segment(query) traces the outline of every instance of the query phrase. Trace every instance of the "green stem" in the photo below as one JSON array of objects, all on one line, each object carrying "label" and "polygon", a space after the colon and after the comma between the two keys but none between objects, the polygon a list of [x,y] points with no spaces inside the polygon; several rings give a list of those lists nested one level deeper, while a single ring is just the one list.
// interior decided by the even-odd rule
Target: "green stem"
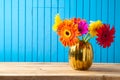
[{"label": "green stem", "polygon": [[89,34],[91,33],[88,33],[85,35],[86,36],[81,39],[86,42],[90,40],[92,38],[94,38]]},{"label": "green stem", "polygon": [[88,32],[83,39],[85,41],[89,34]]},{"label": "green stem", "polygon": [[85,42],[89,41],[92,37],[90,35],[89,37],[85,39]]}]

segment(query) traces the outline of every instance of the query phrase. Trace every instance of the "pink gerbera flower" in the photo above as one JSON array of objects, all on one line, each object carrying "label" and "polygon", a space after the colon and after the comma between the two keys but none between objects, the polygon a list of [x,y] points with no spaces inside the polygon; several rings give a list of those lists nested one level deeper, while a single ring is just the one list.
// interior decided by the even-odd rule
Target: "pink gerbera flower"
[{"label": "pink gerbera flower", "polygon": [[78,29],[82,35],[87,33],[88,31],[88,25],[86,21],[85,20],[81,20],[79,24],[78,22]]}]

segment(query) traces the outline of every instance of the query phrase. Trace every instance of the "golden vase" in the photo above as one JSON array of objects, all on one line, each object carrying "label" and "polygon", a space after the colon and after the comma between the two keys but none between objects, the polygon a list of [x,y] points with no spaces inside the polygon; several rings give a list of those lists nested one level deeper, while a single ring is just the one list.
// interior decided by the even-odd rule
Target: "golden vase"
[{"label": "golden vase", "polygon": [[93,60],[93,50],[92,46],[89,42],[79,41],[80,42],[74,45],[75,46],[70,47],[69,54],[69,63],[72,68],[76,70],[88,70],[92,64]]}]

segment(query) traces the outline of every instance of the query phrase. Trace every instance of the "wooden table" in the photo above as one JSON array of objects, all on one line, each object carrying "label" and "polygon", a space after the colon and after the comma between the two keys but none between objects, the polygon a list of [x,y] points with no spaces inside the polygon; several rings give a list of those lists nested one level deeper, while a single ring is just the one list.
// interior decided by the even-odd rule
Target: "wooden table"
[{"label": "wooden table", "polygon": [[80,71],[74,70],[70,67],[68,63],[0,63],[0,80],[120,80],[120,64],[98,64],[94,63],[88,71]]}]

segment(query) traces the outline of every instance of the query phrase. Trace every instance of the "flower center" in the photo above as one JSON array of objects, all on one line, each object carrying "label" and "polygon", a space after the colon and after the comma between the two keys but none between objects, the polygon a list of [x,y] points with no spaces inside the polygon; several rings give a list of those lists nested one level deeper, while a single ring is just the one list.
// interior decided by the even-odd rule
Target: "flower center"
[{"label": "flower center", "polygon": [[107,33],[103,33],[105,34],[102,34],[102,38],[101,38],[104,42],[107,41],[108,41],[108,37]]},{"label": "flower center", "polygon": [[105,34],[104,37],[105,38],[108,36]]},{"label": "flower center", "polygon": [[65,30],[64,34],[65,34],[66,37],[70,37],[71,36],[71,32],[69,30]]},{"label": "flower center", "polygon": [[66,32],[66,35],[69,35],[69,32]]},{"label": "flower center", "polygon": [[79,29],[79,32],[82,32],[82,29]]},{"label": "flower center", "polygon": [[107,38],[108,34],[107,36],[107,33],[103,33],[105,34],[102,34],[103,38]]}]

